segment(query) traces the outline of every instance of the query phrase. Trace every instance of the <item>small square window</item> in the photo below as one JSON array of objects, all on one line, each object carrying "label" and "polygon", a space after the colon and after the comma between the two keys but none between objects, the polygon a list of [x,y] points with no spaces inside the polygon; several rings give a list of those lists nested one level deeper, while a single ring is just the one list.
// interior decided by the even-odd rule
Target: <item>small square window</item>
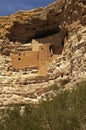
[{"label": "small square window", "polygon": [[18,58],[19,62],[21,59],[22,58]]}]

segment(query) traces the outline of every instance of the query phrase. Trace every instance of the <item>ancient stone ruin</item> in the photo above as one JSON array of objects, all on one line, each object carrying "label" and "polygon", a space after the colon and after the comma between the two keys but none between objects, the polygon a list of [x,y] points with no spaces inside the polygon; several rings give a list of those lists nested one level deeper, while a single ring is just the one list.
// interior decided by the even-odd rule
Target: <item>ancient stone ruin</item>
[{"label": "ancient stone ruin", "polygon": [[40,8],[27,11],[20,11],[15,14],[3,17],[0,17],[0,93],[1,91],[0,100],[0,106],[11,106],[14,104],[24,104],[29,102],[34,104],[39,102],[41,99],[45,99],[47,94],[48,95],[53,93],[50,87],[54,84],[61,87],[65,86],[62,90],[66,89],[70,89],[75,86],[82,82],[86,82],[86,0],[56,0],[55,2],[48,6],[44,8]]},{"label": "ancient stone ruin", "polygon": [[[47,67],[50,62],[51,64],[53,59],[54,61],[58,56],[62,54],[63,46],[64,48],[64,43],[62,43],[63,37],[61,34],[62,33],[55,33],[57,34],[53,34],[53,35],[38,39],[34,40],[33,38],[31,45],[30,43],[27,44],[28,50],[25,51],[23,48],[23,50],[19,50],[17,47],[18,51],[13,52],[15,53],[10,53],[10,56],[12,60],[12,66],[14,71],[18,70],[19,69],[26,69],[34,67],[32,68],[38,68],[38,74],[42,75],[47,74]],[[48,42],[50,43],[47,43]],[[24,49],[24,46],[23,47]]]}]

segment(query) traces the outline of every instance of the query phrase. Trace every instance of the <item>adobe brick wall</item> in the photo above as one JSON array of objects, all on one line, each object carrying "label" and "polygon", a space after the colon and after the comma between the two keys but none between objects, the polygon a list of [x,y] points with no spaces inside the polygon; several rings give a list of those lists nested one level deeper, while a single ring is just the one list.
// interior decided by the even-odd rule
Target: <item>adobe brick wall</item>
[{"label": "adobe brick wall", "polygon": [[63,50],[64,46],[60,45],[61,46],[55,47],[53,48],[54,52],[53,51],[53,55],[61,55]]},{"label": "adobe brick wall", "polygon": [[11,53],[10,55],[13,60],[12,59],[12,64],[13,68],[18,69],[20,69],[25,68],[38,66],[39,67],[46,63],[48,63],[51,56],[51,54],[49,48],[50,44],[42,44],[44,45],[40,44],[40,47],[39,45],[35,47],[32,47],[33,50],[38,50],[38,46],[39,48],[39,51],[24,51],[19,54],[13,54]]},{"label": "adobe brick wall", "polygon": [[46,43],[48,44],[45,44],[39,47],[39,66],[40,66],[46,63],[47,62],[49,62],[49,60],[51,57],[51,53],[49,49],[50,44]]},{"label": "adobe brick wall", "polygon": [[32,47],[32,51],[39,51],[39,49],[40,43],[38,42],[34,39],[32,41],[32,45],[31,43]]},{"label": "adobe brick wall", "polygon": [[31,52],[33,51],[27,51],[29,52],[24,52],[19,55],[20,54],[11,54],[11,58],[14,60],[12,62],[13,68],[18,69],[26,68],[29,67],[33,67],[38,66],[38,57],[39,59],[38,55],[39,56],[37,51]]},{"label": "adobe brick wall", "polygon": [[[60,32],[59,34],[55,34],[52,36],[50,36],[42,39],[44,39],[44,41],[48,41],[50,39],[51,42],[52,40],[52,43],[47,42],[46,44],[39,43],[39,42],[33,39],[32,42],[31,47],[32,45],[32,51],[20,51],[20,54],[12,54],[10,55],[13,60],[12,61],[12,65],[14,69],[30,68],[31,67],[39,67],[38,74],[41,75],[46,75],[47,73],[48,64],[52,61],[55,55],[57,56],[61,54],[63,49],[62,42],[62,36]],[[51,49],[53,50],[53,57],[52,54]],[[54,46],[50,49],[51,45],[52,45]]]},{"label": "adobe brick wall", "polygon": [[45,43],[43,44],[47,43],[51,43],[51,44],[56,46],[59,47],[61,45],[63,37],[65,36],[60,32],[61,33],[57,33],[43,38],[37,39],[36,40],[41,43]]},{"label": "adobe brick wall", "polygon": [[53,46],[52,50],[54,55],[60,55],[62,52],[63,48],[62,43],[63,38],[64,40],[64,36],[61,32],[59,33],[53,34],[53,35],[42,38],[38,39],[36,39],[38,42],[42,43],[46,44],[44,43],[49,43]]}]

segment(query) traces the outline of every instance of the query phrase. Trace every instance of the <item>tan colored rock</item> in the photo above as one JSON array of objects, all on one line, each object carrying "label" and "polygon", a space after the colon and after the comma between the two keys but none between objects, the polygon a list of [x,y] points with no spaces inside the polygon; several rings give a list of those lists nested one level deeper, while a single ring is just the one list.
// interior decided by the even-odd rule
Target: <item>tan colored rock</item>
[{"label": "tan colored rock", "polygon": [[[56,84],[59,86],[63,83],[66,84],[66,89],[70,89],[76,84],[83,81],[86,81],[86,29],[85,22],[86,24],[85,15],[85,7],[86,1],[80,0],[75,1],[73,0],[57,0],[57,1],[48,6],[44,8],[35,9],[30,11],[21,11],[15,14],[9,15],[11,16],[0,17],[0,106],[7,106],[15,104],[20,104],[31,103],[36,104],[42,99],[46,100],[47,95],[49,95],[49,99],[53,94],[53,90],[50,90],[51,85]],[[65,39],[64,42],[64,47],[62,52],[61,55],[57,56],[53,59],[52,58],[52,62],[48,64],[48,74],[45,76],[38,76],[38,77],[33,74],[33,77],[31,73],[35,73],[38,71],[38,67],[37,70],[36,70],[32,68],[24,69],[20,71],[16,70],[18,71],[12,70],[11,58],[10,60],[8,52],[15,52],[21,50],[21,51],[25,49],[26,50],[30,48],[25,45],[21,45],[21,43],[29,43],[32,39],[36,39],[41,38],[45,40],[45,36],[51,39],[50,35],[60,32],[61,36]],[[56,43],[59,44],[58,42]],[[58,45],[54,46],[55,47]]]}]

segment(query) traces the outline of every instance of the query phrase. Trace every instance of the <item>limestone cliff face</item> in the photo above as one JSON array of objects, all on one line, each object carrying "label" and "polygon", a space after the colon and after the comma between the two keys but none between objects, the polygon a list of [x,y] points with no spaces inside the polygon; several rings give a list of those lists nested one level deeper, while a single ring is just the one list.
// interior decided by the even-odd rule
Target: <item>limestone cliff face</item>
[{"label": "limestone cliff face", "polygon": [[[67,89],[72,87],[73,86],[78,84],[79,82],[86,81],[86,0],[57,0],[57,1],[48,6],[49,7],[34,9],[34,10],[23,12],[25,11],[19,11],[18,13],[8,16],[4,17],[0,17],[0,52],[1,50],[0,59],[0,94],[1,92],[0,99],[0,106],[6,106],[14,104],[21,104],[21,105],[29,102],[36,103],[47,96],[53,94],[53,90],[49,88],[51,85],[55,84],[59,85],[66,84],[65,87]],[[64,39],[64,48],[62,54],[48,65],[48,74],[45,76],[31,77],[30,75],[33,70],[34,69],[32,69],[25,71],[14,72],[10,69],[11,65],[11,60],[8,55],[9,55],[11,49],[16,48],[20,45],[18,44],[14,44],[17,42],[26,43],[30,42],[33,38],[38,39],[36,38],[41,38],[59,32],[63,33]],[[1,55],[4,54],[6,55]]]}]

